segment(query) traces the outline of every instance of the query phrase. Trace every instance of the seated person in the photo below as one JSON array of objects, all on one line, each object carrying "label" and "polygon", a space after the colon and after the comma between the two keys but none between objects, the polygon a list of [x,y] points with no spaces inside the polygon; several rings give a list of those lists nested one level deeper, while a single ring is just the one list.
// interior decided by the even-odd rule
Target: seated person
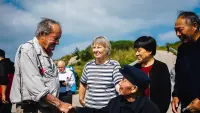
[{"label": "seated person", "polygon": [[110,100],[107,106],[100,109],[99,110],[91,108],[85,108],[77,107],[76,109],[76,113],[160,113],[159,108],[150,100],[145,96],[144,91],[149,85],[150,83],[150,79],[141,71],[133,66],[125,65],[124,68],[121,68],[120,71],[123,74],[124,78],[119,82],[120,87],[119,91],[120,95]]},{"label": "seated person", "polygon": [[65,68],[65,62],[61,60],[60,61],[59,60],[57,64],[58,66],[58,71],[60,84],[60,88],[59,99],[65,102],[67,102],[71,104],[72,102],[72,93],[71,89],[74,84],[75,84],[75,80],[73,72],[68,68]]}]

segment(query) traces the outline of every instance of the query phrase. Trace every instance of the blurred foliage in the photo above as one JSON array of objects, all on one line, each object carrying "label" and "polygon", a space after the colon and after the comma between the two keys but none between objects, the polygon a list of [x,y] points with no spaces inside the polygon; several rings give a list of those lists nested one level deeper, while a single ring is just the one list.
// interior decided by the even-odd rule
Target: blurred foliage
[{"label": "blurred foliage", "polygon": [[71,57],[73,57],[73,55],[66,55],[62,57],[58,60],[63,60],[66,64],[67,65],[69,60],[70,60]]},{"label": "blurred foliage", "polygon": [[162,50],[167,51],[167,47],[165,46],[157,46],[157,50]]},{"label": "blurred foliage", "polygon": [[79,57],[82,61],[88,61],[90,58],[91,60],[93,56],[89,51],[85,50],[82,50],[81,52],[80,50]]},{"label": "blurred foliage", "polygon": [[120,41],[117,41],[113,42],[115,41],[110,41],[112,49],[115,50],[115,49],[120,50],[130,50],[128,49],[133,47],[133,43],[135,43],[133,41],[125,40],[118,40]]},{"label": "blurred foliage", "polygon": [[175,49],[176,50],[178,50],[178,48],[181,44],[181,41],[178,41],[174,43],[168,43],[169,47],[171,47]]},{"label": "blurred foliage", "polygon": [[77,56],[77,61],[79,58],[79,52],[80,52],[78,48],[76,47],[73,53],[72,54],[73,56]]},{"label": "blurred foliage", "polygon": [[130,49],[124,50],[118,49],[112,50],[111,58],[119,62],[121,66],[126,65],[124,64],[129,64],[135,61],[136,59],[135,54],[135,50],[131,47],[128,48]]},{"label": "blurred foliage", "polygon": [[[178,42],[170,43],[166,43],[165,46],[161,46],[156,49],[160,50],[164,50],[167,51],[167,46],[168,46],[176,50],[177,52],[179,45],[180,47],[181,41],[176,41]],[[176,53],[172,51],[169,51],[176,55],[178,53]]]},{"label": "blurred foliage", "polygon": [[[136,60],[135,53],[135,49],[134,51],[133,46],[134,42],[129,40],[120,40],[118,41],[110,41],[111,45],[111,53],[110,58],[118,61],[122,67],[126,64],[129,64],[135,61]],[[75,56],[79,56],[77,57],[77,61],[79,58],[80,60],[77,64],[73,65],[76,73],[77,73],[80,79],[82,72],[85,64],[93,59],[95,59],[94,58],[91,46],[90,45],[84,50],[79,50],[77,47],[72,54],[63,56],[61,59],[65,61],[66,63],[67,64],[71,57]],[[171,47],[177,50],[177,49],[180,44],[180,42],[177,42],[173,43],[165,43],[167,44],[164,46],[158,46],[157,49],[159,50],[163,50],[167,51],[166,45],[169,45]]]}]

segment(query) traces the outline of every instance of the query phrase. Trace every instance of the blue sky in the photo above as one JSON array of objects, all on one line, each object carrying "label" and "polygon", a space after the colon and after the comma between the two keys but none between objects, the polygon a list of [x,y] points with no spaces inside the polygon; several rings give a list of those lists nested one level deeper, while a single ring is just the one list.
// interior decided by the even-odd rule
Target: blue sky
[{"label": "blue sky", "polygon": [[200,15],[200,0],[0,0],[0,37],[0,48],[5,50],[8,58],[9,57],[13,60],[17,49],[19,45],[27,41],[32,39],[36,30],[36,25],[41,19],[41,17],[46,17],[54,19],[60,22],[62,26],[63,32],[62,37],[59,44],[54,52],[53,58],[56,59],[61,57],[74,51],[75,47],[82,49],[90,45],[94,37],[101,35],[108,37],[108,39],[113,41],[120,40],[133,40],[137,39],[140,35],[150,35],[154,37],[159,45],[163,45],[169,42],[174,42],[178,40],[175,34],[174,29],[174,23],[180,10],[190,11],[194,11]]}]

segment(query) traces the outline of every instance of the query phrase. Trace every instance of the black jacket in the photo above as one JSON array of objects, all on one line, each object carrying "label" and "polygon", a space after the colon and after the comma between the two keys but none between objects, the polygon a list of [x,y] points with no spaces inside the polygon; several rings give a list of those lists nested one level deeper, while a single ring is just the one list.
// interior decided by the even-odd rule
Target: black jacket
[{"label": "black jacket", "polygon": [[88,108],[79,108],[76,113],[160,113],[158,107],[150,100],[146,97],[144,96],[137,97],[135,101],[133,102],[127,102],[127,100],[122,96],[118,96],[114,98],[110,100],[110,101],[107,106],[101,109],[97,110],[98,109]]},{"label": "black jacket", "polygon": [[14,74],[14,64],[11,60],[10,62],[10,59],[6,58],[0,61],[0,84],[3,85],[8,85],[9,79],[8,78],[8,74]]},{"label": "black jacket", "polygon": [[[157,105],[160,110],[161,113],[166,113],[168,109],[171,99],[171,87],[170,76],[168,68],[166,64],[160,61],[156,60],[155,59],[153,66],[152,64],[152,68],[149,73],[149,78],[151,79],[150,88],[150,99]],[[133,65],[137,68],[141,69],[141,63],[137,63],[139,64]]]},{"label": "black jacket", "polygon": [[178,53],[175,68],[176,75],[175,76],[175,84],[173,93],[173,97],[179,97],[179,99],[184,107],[188,105],[193,100],[196,98],[198,98],[200,99],[200,63],[200,37],[197,41],[192,43],[188,44],[183,43],[183,44],[179,46],[178,51]]}]

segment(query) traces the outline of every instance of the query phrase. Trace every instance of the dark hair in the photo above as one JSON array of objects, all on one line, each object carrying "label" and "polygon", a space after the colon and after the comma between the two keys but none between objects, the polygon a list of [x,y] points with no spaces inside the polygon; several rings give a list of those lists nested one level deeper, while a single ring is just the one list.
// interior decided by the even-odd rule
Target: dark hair
[{"label": "dark hair", "polygon": [[1,49],[0,50],[0,57],[6,58],[5,57],[5,51]]},{"label": "dark hair", "polygon": [[36,33],[35,31],[35,36],[38,37],[42,35],[47,35],[51,33],[52,31],[52,24],[56,24],[60,26],[60,23],[52,19],[46,18],[42,18],[42,21],[38,23]]},{"label": "dark hair", "polygon": [[199,31],[200,21],[199,17],[196,13],[189,11],[180,11],[179,16],[178,14],[178,18],[182,18],[186,19],[186,22],[192,25],[194,25],[195,22],[197,24],[197,28]]},{"label": "dark hair", "polygon": [[155,55],[156,53],[156,42],[154,38],[150,36],[142,36],[138,38],[134,43],[133,47],[136,48],[143,48],[148,51],[149,51],[153,52],[150,54]]}]

